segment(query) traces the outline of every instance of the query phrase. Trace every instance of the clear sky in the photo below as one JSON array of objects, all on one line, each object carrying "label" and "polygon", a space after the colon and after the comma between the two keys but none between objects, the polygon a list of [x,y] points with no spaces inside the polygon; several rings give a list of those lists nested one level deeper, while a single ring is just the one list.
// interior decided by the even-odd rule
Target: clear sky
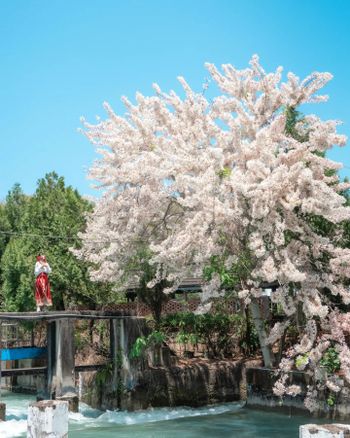
[{"label": "clear sky", "polygon": [[[54,169],[83,194],[93,194],[85,173],[95,157],[94,150],[85,137],[77,132],[81,115],[94,122],[96,114],[104,118],[103,101],[108,100],[118,112],[123,110],[120,99],[123,94],[132,99],[137,89],[145,94],[153,93],[151,84],[156,81],[164,90],[179,89],[176,78],[180,74],[199,92],[207,74],[203,64],[207,61],[217,64],[230,63],[241,68],[246,67],[252,54],[258,53],[265,69],[270,70],[282,65],[302,77],[314,70],[331,72],[335,77],[325,91],[331,96],[328,103],[304,109],[326,118],[341,119],[344,123],[340,131],[350,136],[350,0],[83,0],[0,0],[0,201],[15,182],[19,182],[26,193],[33,193],[38,179]],[[342,175],[350,175],[349,147],[332,152],[332,158],[342,161],[345,166]]]}]

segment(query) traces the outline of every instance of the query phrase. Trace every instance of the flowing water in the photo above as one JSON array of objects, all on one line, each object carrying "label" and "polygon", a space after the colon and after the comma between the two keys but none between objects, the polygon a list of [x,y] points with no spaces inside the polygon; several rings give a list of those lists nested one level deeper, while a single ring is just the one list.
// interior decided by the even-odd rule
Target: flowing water
[{"label": "flowing water", "polygon": [[[179,407],[173,408],[157,408],[149,410],[133,412],[115,411],[103,412],[89,408],[87,405],[81,404],[79,413],[71,413],[69,421],[69,438],[103,438],[107,437],[126,438],[242,438],[273,438],[282,437],[287,438],[298,437],[298,425],[315,422],[309,418],[301,416],[290,416],[269,412],[257,411],[245,408],[240,403],[225,403],[219,405],[196,408]],[[7,421],[0,424],[0,438],[26,437],[26,421],[28,404],[35,400],[29,396],[7,393],[3,393],[1,399],[7,406]]]}]

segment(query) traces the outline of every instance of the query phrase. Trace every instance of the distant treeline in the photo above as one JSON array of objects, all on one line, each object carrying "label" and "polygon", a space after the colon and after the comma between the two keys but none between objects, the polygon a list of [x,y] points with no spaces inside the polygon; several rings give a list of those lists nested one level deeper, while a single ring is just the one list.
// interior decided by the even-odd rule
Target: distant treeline
[{"label": "distant treeline", "polygon": [[53,172],[38,181],[35,193],[31,196],[25,195],[19,184],[15,184],[0,207],[0,306],[2,310],[14,311],[35,310],[34,293],[34,268],[36,256],[41,253],[45,254],[52,269],[50,279],[55,309],[64,309],[79,306],[93,308],[107,296],[110,291],[110,287],[90,282],[88,274],[88,265],[74,256],[70,251],[70,247],[79,247],[79,240],[78,233],[84,230],[87,213],[92,210],[92,204],[81,196],[78,192],[70,186],[66,186],[63,178]]}]

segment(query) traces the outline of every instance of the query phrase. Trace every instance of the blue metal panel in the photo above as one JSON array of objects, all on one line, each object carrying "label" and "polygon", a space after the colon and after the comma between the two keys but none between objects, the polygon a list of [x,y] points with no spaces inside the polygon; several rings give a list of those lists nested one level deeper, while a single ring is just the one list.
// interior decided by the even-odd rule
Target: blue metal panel
[{"label": "blue metal panel", "polygon": [[33,347],[21,347],[23,348],[18,348],[4,349],[0,350],[0,359],[3,361],[11,360],[28,359],[37,358],[42,356],[47,353],[47,349],[45,348]]}]

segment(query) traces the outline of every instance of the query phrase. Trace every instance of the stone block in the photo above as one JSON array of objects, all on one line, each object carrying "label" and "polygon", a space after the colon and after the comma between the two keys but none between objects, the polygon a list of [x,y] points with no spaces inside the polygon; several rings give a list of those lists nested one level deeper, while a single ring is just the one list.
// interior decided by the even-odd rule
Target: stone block
[{"label": "stone block", "polygon": [[31,404],[28,409],[27,438],[68,438],[68,401],[63,401],[45,400]]},{"label": "stone block", "polygon": [[0,403],[0,421],[5,421],[6,417],[6,404],[4,403]]},{"label": "stone block", "polygon": [[310,424],[300,426],[299,433],[299,438],[350,438],[350,425],[340,424],[326,424],[322,425]]},{"label": "stone block", "polygon": [[79,412],[79,399],[77,394],[73,393],[68,393],[56,398],[57,401],[67,401],[69,405],[69,411],[72,412]]}]

